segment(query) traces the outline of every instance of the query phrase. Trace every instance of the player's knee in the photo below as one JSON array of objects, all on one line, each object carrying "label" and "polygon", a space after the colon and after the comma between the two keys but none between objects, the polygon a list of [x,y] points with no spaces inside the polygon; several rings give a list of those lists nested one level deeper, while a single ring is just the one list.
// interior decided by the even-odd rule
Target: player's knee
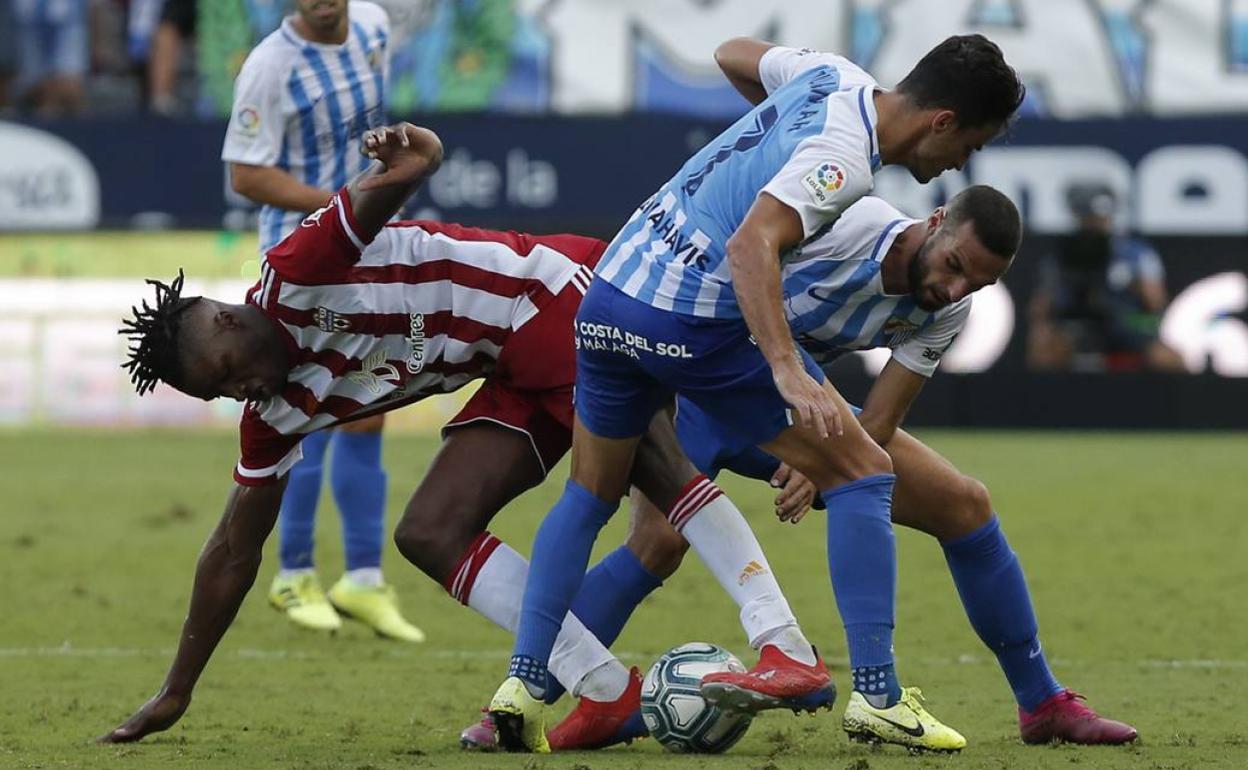
[{"label": "player's knee", "polygon": [[991,498],[987,488],[981,481],[969,476],[962,476],[958,488],[951,524],[952,530],[951,535],[955,537],[970,534],[989,522],[993,514]]},{"label": "player's knee", "polygon": [[393,540],[397,549],[409,562],[434,579],[440,580],[470,542],[474,533],[461,532],[459,528],[453,526],[454,517],[436,518],[425,513],[428,509],[410,506],[394,530]]},{"label": "player's knee", "polygon": [[689,546],[687,541],[671,527],[664,528],[652,527],[630,539],[628,545],[646,570],[661,580],[665,580],[677,571]]}]

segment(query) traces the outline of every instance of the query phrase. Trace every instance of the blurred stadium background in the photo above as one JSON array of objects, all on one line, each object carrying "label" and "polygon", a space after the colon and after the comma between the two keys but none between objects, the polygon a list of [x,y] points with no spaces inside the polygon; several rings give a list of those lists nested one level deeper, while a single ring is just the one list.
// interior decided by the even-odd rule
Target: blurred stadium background
[{"label": "blurred stadium background", "polygon": [[[998,42],[1030,87],[1024,114],[1007,136],[924,188],[895,168],[880,174],[875,193],[919,217],[968,184],[992,183],[1018,202],[1029,230],[1021,256],[1003,284],[977,295],[970,324],[915,407],[909,425],[954,429],[923,434],[1036,518],[1076,529],[1096,517],[1095,536],[1138,538],[1152,561],[1124,566],[1134,602],[1167,599],[1180,613],[1210,596],[1182,594],[1183,582],[1243,595],[1248,576],[1233,564],[1248,552],[1244,463],[1248,461],[1248,322],[1248,0],[380,0],[394,24],[389,113],[435,128],[447,146],[446,163],[407,212],[413,216],[535,232],[568,231],[610,237],[637,204],[746,106],[711,61],[715,45],[737,34],[845,53],[889,85],[901,77],[916,55],[949,34],[979,30]],[[0,445],[6,464],[0,502],[0,574],[11,598],[31,589],[35,606],[62,607],[66,591],[107,600],[111,609],[78,610],[152,621],[117,638],[93,625],[46,625],[33,617],[0,625],[0,670],[54,657],[61,642],[150,651],[120,658],[134,675],[114,700],[95,691],[77,714],[56,695],[10,739],[0,725],[0,765],[57,764],[57,738],[77,743],[127,713],[156,684],[181,616],[195,543],[207,532],[225,484],[236,405],[199,403],[162,388],[140,401],[122,374],[118,319],[145,293],[141,277],[168,278],[185,266],[190,292],[239,298],[258,273],[254,209],[229,190],[220,156],[234,76],[253,43],[275,28],[287,9],[283,0],[198,0],[193,26],[162,23],[162,0],[0,0]],[[1087,297],[1129,294],[1102,255],[1077,250],[1078,190],[1106,192],[1115,229],[1151,244],[1164,268],[1165,306],[1128,310],[1133,330],[1174,353],[1161,368],[1141,349],[1120,350],[1097,335],[1076,335],[1073,355],[1045,358],[1039,326],[1084,328],[1120,311]],[[1131,680],[1118,705],[1147,700],[1148,661],[1207,661],[1202,674],[1247,685],[1243,603],[1201,617],[1220,644],[1167,647],[1133,638],[1130,618],[1117,617],[1105,640],[1066,656],[1141,663],[1097,678],[1103,692]],[[187,498],[197,515],[184,534],[159,543],[160,601],[149,607],[138,594],[149,573],[92,555],[84,572],[85,531],[122,542],[97,522],[78,528],[93,510],[117,511],[119,530],[137,517],[155,528],[184,526],[176,505]],[[1083,600],[1079,582],[1046,583],[1041,575],[1068,568],[1069,530],[1054,545],[1052,527],[1014,524],[1050,637],[1066,633],[1045,609]],[[1245,765],[1245,725],[1225,715],[1209,738],[1184,726],[1145,736],[1172,750],[1151,767]],[[455,396],[399,411],[388,428],[406,468],[424,467],[436,427],[458,408]],[[82,66],[50,88],[22,69],[21,48],[50,40],[24,23],[40,8]],[[452,737],[492,682],[489,663],[463,669],[481,680],[447,711],[415,717]],[[747,739],[748,767],[803,766],[800,728],[784,739]],[[152,492],[134,464],[155,468],[186,447],[206,462],[176,464],[186,492]],[[107,656],[52,660],[53,693],[66,694]],[[965,633],[927,659],[940,662],[975,644],[944,582],[944,625]],[[843,389],[860,397],[882,358],[856,355],[843,366]],[[818,556],[812,551],[809,607],[835,640]],[[1005,713],[1004,689],[985,665],[972,676],[933,675],[947,692],[981,680]],[[1063,283],[1087,305],[1046,316],[1038,287]],[[415,754],[356,759],[349,767],[430,762],[436,743],[417,735]],[[4,712],[15,719],[41,679],[31,674],[25,691],[0,684]],[[70,755],[67,766],[140,762],[113,751]],[[633,638],[633,649],[653,654],[699,634],[692,628],[669,639]],[[967,429],[1114,429],[1121,433],[969,433]],[[391,517],[415,481],[392,469]],[[1166,513],[1205,533],[1180,548]],[[515,525],[517,543],[528,543],[543,497]],[[411,601],[446,602],[414,574]],[[214,674],[241,676],[247,664],[229,656]],[[725,604],[722,642],[740,649]],[[280,626],[253,644],[289,645]],[[1111,564],[1099,563],[1088,575],[1114,581]],[[1032,464],[1035,487],[1010,460]],[[866,759],[828,738],[849,762]],[[441,628],[444,651],[463,643]],[[263,766],[299,761],[267,754]],[[177,731],[205,717],[194,709]],[[915,624],[923,608],[902,604]],[[1131,464],[1125,476],[1106,457]],[[162,762],[181,756],[166,743]],[[1004,719],[992,729],[1013,739]],[[1110,554],[1075,550],[1093,561]]]}]

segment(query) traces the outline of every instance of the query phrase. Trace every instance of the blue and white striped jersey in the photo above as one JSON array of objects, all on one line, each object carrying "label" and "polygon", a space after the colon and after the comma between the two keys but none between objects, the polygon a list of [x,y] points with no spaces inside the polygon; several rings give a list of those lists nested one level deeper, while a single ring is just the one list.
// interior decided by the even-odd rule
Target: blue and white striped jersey
[{"label": "blue and white striped jersey", "polygon": [[636,211],[612,242],[598,267],[599,276],[625,293],[652,306],[682,314],[712,318],[740,318],[724,248],[761,191],[769,193],[799,213],[807,239],[836,219],[842,211],[873,188],[873,175],[880,166],[873,95],[877,83],[865,72],[843,57],[775,46],[763,56],[758,69],[768,97],[695,155]]},{"label": "blue and white striped jersey", "polygon": [[889,346],[896,361],[919,375],[931,377],[946,349],[965,325],[971,309],[971,295],[931,313],[917,306],[909,295],[886,295],[879,268],[899,234],[920,220],[910,219],[881,199],[867,196],[848,208],[829,230],[784,256],[782,283],[786,314],[796,340],[822,366],[827,366],[846,352]]},{"label": "blue and white striped jersey", "polygon": [[[306,184],[334,192],[369,165],[369,160],[359,152],[359,139],[366,130],[383,124],[385,88],[388,72],[389,20],[383,8],[370,2],[350,2],[348,12],[350,27],[347,40],[341,45],[316,44],[299,37],[289,16],[249,54],[236,80],[233,107],[222,153],[223,161],[282,168]],[[298,225],[308,212],[285,211],[265,204],[260,213],[260,252],[266,253]]]}]

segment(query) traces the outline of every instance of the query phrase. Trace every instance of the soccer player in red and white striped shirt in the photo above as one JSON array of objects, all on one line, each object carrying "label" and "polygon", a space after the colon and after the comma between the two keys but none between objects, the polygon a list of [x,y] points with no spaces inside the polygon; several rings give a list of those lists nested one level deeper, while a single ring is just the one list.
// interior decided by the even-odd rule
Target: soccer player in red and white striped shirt
[{"label": "soccer player in red and white striped shirt", "polygon": [[[571,444],[574,317],[605,243],[576,235],[534,236],[423,222],[385,223],[441,160],[441,144],[431,131],[404,124],[367,133],[364,150],[381,162],[349,184],[266,255],[260,280],[240,306],[181,294],[181,276],[169,286],[156,281],[156,306],[143,305],[123,330],[134,342],[128,367],[141,394],[161,380],[199,399],[230,397],[247,402],[240,426],[241,457],[233,473],[236,484],[221,522],[201,554],[190,609],[176,657],[160,692],[104,740],[131,741],[173,725],[189,705],[191,690],[255,578],[263,544],[278,514],[286,472],[299,458],[299,441],[308,433],[456,389],[477,378],[484,382],[446,429],[444,445],[416,491],[394,536],[403,554],[462,602],[514,633],[527,571],[525,559],[485,530],[495,513],[544,477]],[[634,606],[676,568],[684,549],[683,531],[698,552],[717,554],[716,575],[741,606],[749,642],[810,650],[742,514],[684,456],[664,415],[638,454],[633,476],[637,489],[667,515],[639,515],[629,541],[586,576],[587,601],[567,616],[552,661],[552,674],[582,702],[571,717],[549,734],[555,748],[587,748],[638,736],[640,679],[606,651]],[[825,670],[812,666],[807,678],[822,687],[829,681]],[[593,615],[596,637],[579,618]]]}]

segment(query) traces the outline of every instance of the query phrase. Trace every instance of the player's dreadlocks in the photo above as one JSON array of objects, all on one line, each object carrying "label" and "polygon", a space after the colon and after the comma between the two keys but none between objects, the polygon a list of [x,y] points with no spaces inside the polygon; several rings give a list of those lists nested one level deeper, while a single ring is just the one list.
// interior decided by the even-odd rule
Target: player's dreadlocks
[{"label": "player's dreadlocks", "polygon": [[129,371],[131,380],[140,396],[153,390],[157,381],[176,382],[180,371],[179,338],[183,311],[200,297],[183,298],[181,294],[184,280],[182,269],[169,285],[150,278],[145,282],[155,287],[156,297],[154,307],[143,299],[141,307],[133,306],[134,319],[124,319],[118,333],[129,338],[129,359],[120,366]]}]

